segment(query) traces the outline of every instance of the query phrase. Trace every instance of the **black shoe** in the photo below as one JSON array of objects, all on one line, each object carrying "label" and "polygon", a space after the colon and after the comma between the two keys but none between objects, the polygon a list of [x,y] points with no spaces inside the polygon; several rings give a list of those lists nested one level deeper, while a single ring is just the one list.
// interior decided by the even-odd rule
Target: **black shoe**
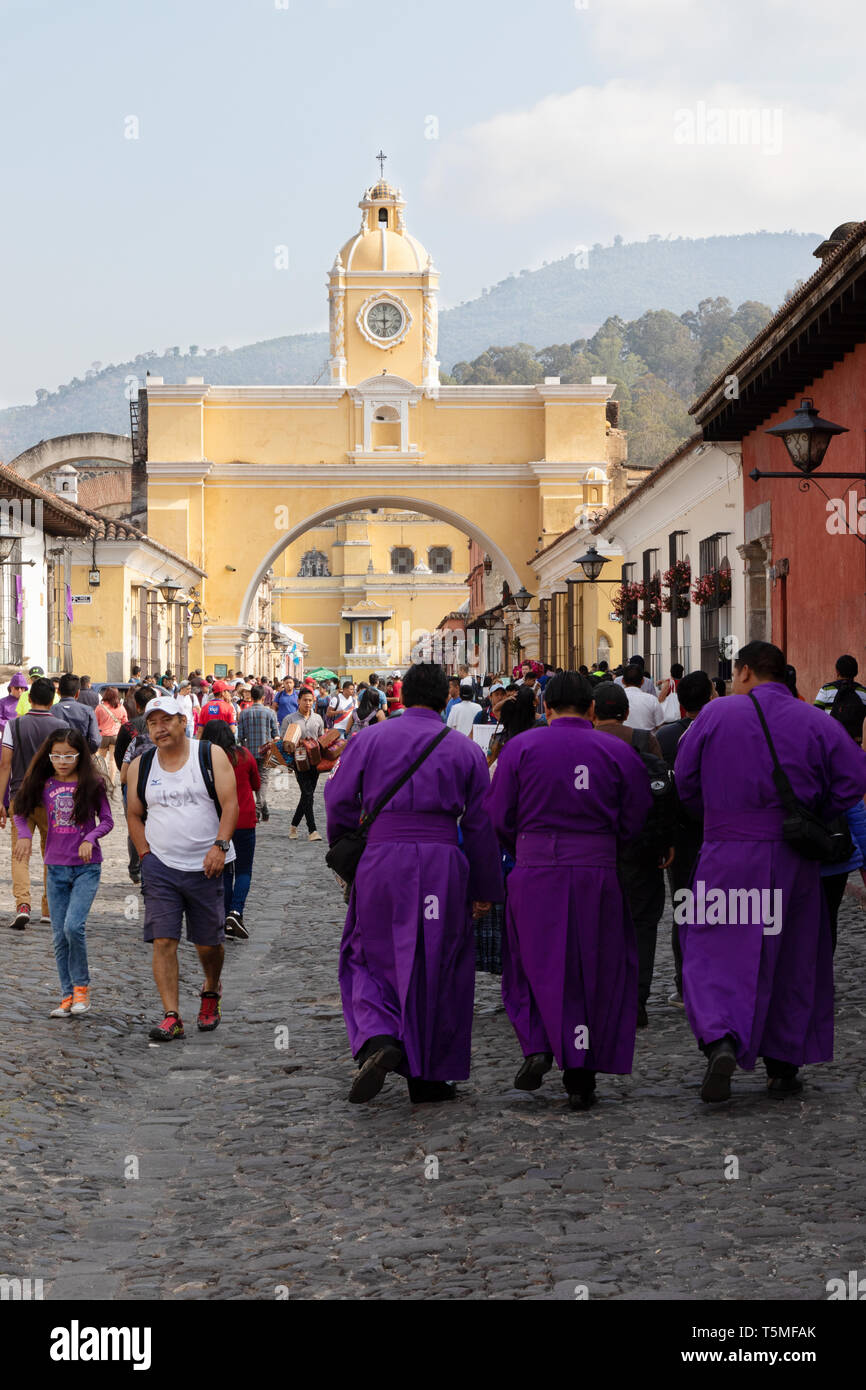
[{"label": "black shoe", "polygon": [[597,1096],[594,1088],[591,1090],[569,1093],[569,1109],[576,1111],[587,1111],[593,1107],[597,1101]]},{"label": "black shoe", "polygon": [[364,1103],[374,1098],[381,1090],[389,1072],[396,1070],[403,1061],[403,1051],[395,1042],[379,1048],[368,1056],[361,1067],[350,1090],[348,1100],[353,1103]]},{"label": "black shoe", "polygon": [[527,1056],[516,1074],[513,1084],[516,1089],[527,1091],[534,1091],[540,1088],[543,1076],[552,1069],[553,1061],[553,1055],[549,1053],[538,1053]]},{"label": "black shoe", "polygon": [[767,1084],[768,1093],[775,1095],[798,1094],[803,1091],[803,1082],[794,1074],[793,1076],[784,1076],[768,1077]]},{"label": "black shoe", "polygon": [[236,911],[231,911],[226,915],[225,926],[225,936],[240,940],[245,940],[249,939],[249,932],[245,927],[243,921],[242,914]]},{"label": "black shoe", "polygon": [[645,1005],[639,1004],[638,1008],[636,1028],[644,1028],[648,1026],[648,1015]]},{"label": "black shoe", "polygon": [[10,926],[11,929],[22,931],[28,927],[31,919],[30,909],[28,908],[25,910],[19,910]]},{"label": "black shoe", "polygon": [[428,1103],[438,1103],[456,1100],[457,1090],[456,1084],[442,1081],[430,1081],[417,1078],[408,1078],[409,1097],[412,1104]]},{"label": "black shoe", "polygon": [[700,1093],[702,1101],[706,1103],[719,1102],[729,1100],[731,1093],[730,1079],[736,1068],[736,1053],[733,1045],[729,1039],[725,1038],[714,1046],[709,1054],[707,1067]]}]

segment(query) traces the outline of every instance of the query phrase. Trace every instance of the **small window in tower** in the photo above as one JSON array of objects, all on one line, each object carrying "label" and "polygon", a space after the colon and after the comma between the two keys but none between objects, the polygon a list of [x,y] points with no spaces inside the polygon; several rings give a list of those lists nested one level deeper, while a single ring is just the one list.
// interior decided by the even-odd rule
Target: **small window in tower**
[{"label": "small window in tower", "polygon": [[414,566],[414,553],[409,547],[394,547],[391,551],[391,572],[395,574],[410,574]]},{"label": "small window in tower", "polygon": [[380,225],[384,225],[387,226],[388,220],[388,213],[387,208],[379,208],[378,220]]},{"label": "small window in tower", "polygon": [[433,546],[428,549],[428,566],[434,574],[447,574],[451,572],[452,566],[452,553],[450,548],[446,546]]}]

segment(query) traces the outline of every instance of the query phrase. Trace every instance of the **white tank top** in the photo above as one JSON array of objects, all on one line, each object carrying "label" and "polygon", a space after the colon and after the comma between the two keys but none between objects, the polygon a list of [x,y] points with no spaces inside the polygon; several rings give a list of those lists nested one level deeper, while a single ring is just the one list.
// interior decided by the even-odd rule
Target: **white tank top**
[{"label": "white tank top", "polygon": [[[146,835],[149,847],[157,858],[169,867],[186,872],[202,872],[204,860],[218,835],[219,819],[216,807],[209,794],[200,767],[198,745],[187,739],[187,760],[177,771],[168,771],[161,766],[158,750],[150,767],[145,792],[147,810]],[[232,844],[225,857],[225,863],[235,860],[235,850]]]}]

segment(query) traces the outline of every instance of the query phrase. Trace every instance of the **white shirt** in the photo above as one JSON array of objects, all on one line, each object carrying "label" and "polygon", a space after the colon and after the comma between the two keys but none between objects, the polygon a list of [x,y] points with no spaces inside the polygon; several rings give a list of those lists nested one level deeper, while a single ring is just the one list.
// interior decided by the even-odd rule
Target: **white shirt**
[{"label": "white shirt", "polygon": [[629,717],[624,721],[625,727],[653,731],[665,722],[663,708],[656,695],[647,693],[635,687],[625,687],[625,691],[629,704]]},{"label": "white shirt", "polygon": [[[146,826],[147,843],[156,858],[171,868],[186,872],[202,872],[205,857],[218,836],[219,818],[215,804],[210,797],[201,772],[197,743],[186,740],[187,758],[183,766],[175,771],[168,771],[161,765],[159,751],[155,755],[148,776],[145,793],[147,811]],[[236,858],[234,845],[231,843],[224,862],[231,862]]]},{"label": "white shirt", "polygon": [[461,699],[452,709],[448,717],[447,724],[449,728],[454,728],[471,738],[473,725],[476,717],[481,713],[482,707],[474,702]]}]

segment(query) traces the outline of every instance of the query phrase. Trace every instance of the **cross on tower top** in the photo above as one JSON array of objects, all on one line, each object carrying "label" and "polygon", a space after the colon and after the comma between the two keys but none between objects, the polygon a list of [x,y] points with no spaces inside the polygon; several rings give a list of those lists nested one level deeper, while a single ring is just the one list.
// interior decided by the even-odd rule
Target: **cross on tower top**
[{"label": "cross on tower top", "polygon": [[380,164],[380,178],[384,178],[384,163],[388,157],[381,150],[375,157]]}]

